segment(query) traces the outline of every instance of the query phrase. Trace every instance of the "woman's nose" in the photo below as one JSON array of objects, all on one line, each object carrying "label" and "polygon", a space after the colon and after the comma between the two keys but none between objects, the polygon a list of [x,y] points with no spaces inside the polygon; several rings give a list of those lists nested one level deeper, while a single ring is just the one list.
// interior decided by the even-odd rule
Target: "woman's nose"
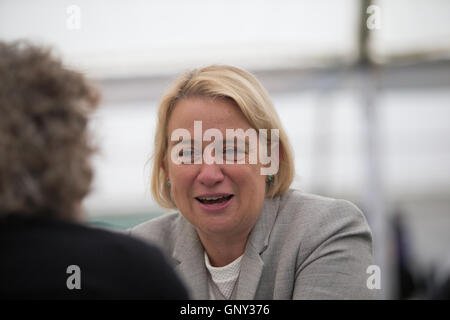
[{"label": "woman's nose", "polygon": [[214,186],[218,183],[222,182],[224,180],[224,176],[220,165],[214,164],[202,164],[201,170],[197,178],[200,183],[208,187]]}]

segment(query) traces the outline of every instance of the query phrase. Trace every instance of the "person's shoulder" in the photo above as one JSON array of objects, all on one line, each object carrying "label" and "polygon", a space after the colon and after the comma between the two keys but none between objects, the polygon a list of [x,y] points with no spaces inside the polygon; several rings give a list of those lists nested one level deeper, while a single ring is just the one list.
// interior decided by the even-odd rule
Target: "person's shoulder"
[{"label": "person's shoulder", "polygon": [[[0,269],[13,271],[10,276],[16,284],[20,282],[20,277],[24,277],[37,288],[42,288],[42,295],[48,294],[53,297],[71,298],[72,294],[59,285],[65,283],[64,272],[69,265],[76,265],[82,270],[83,284],[83,291],[73,294],[73,297],[88,298],[169,298],[186,297],[184,289],[171,269],[169,263],[163,254],[157,247],[119,232],[112,230],[91,226],[85,224],[44,218],[32,218],[12,217],[5,223],[10,231],[1,234],[0,241],[9,243],[7,249],[0,256],[7,257],[8,264],[3,264]],[[40,266],[39,275],[31,271],[27,263],[21,265],[16,261],[28,261],[37,262]],[[24,296],[30,296],[30,292],[22,290],[19,284],[18,289],[23,291]],[[57,290],[52,287],[55,283],[59,286]]]},{"label": "person's shoulder", "polygon": [[[8,231],[6,235],[13,239],[21,239],[34,247],[40,246],[44,247],[51,244],[54,250],[73,252],[90,250],[94,251],[100,248],[111,245],[125,245],[134,246],[137,241],[120,232],[116,232],[111,229],[102,228],[87,224],[83,221],[70,221],[52,217],[15,215],[10,215],[6,217],[1,225]],[[39,235],[39,241],[35,241],[37,235]],[[56,239],[62,239],[62,241],[53,242]]]},{"label": "person's shoulder", "polygon": [[314,230],[316,236],[320,235],[327,236],[339,230],[350,228],[354,228],[370,232],[366,219],[362,211],[353,203],[347,200],[328,197],[309,193],[305,193],[294,189],[290,189],[280,197],[279,204],[279,210],[280,220],[284,222],[300,228],[305,227],[305,234],[309,231]]},{"label": "person's shoulder", "polygon": [[167,231],[173,228],[176,224],[180,218],[180,215],[177,211],[172,213],[162,214],[161,216],[151,219],[129,229],[129,233],[132,235],[144,238],[158,238],[163,235],[167,234]]},{"label": "person's shoulder", "polygon": [[[82,261],[91,266],[102,267],[106,270],[100,274],[96,274],[96,282],[99,286],[98,291],[108,287],[108,282],[116,279],[110,292],[104,292],[105,297],[117,298],[158,299],[173,299],[186,298],[187,294],[178,277],[171,268],[171,263],[158,247],[141,239],[136,238],[120,232],[94,227],[81,225],[77,227],[92,244],[83,246],[85,254]],[[87,270],[84,276],[92,278],[95,274],[89,274]]]},{"label": "person's shoulder", "polygon": [[112,230],[101,228],[89,226],[79,226],[82,231],[96,241],[92,243],[92,247],[100,247],[105,246],[116,249],[121,247],[124,248],[126,253],[131,254],[137,253],[140,251],[144,250],[151,253],[154,252],[157,254],[157,249],[141,240],[130,236],[129,235],[118,230]]},{"label": "person's shoulder", "polygon": [[165,214],[142,223],[128,230],[128,233],[133,236],[158,245],[166,247],[172,243],[176,234],[175,230],[182,220],[182,215],[178,212],[174,212]]},{"label": "person's shoulder", "polygon": [[[63,238],[63,233],[65,238],[63,249],[66,247],[71,247],[79,248],[81,253],[94,259],[98,256],[99,262],[107,256],[109,261],[117,260],[129,259],[138,261],[143,255],[159,258],[160,254],[159,249],[137,238],[131,237],[122,231],[97,227],[81,223],[63,222],[59,222],[54,226],[52,238]],[[102,252],[101,256],[96,255],[97,252]]]}]

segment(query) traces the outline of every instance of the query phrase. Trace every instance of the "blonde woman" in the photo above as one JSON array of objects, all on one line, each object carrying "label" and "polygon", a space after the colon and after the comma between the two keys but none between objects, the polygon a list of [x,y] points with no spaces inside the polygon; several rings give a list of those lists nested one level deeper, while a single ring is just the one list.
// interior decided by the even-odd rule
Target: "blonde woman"
[{"label": "blonde woman", "polygon": [[375,294],[367,288],[367,267],[372,264],[371,232],[361,211],[352,203],[304,193],[289,188],[294,176],[293,156],[287,136],[266,91],[253,75],[241,69],[229,66],[209,66],[182,75],[165,94],[159,107],[152,178],[152,194],[161,206],[177,210],[137,226],[129,232],[155,243],[172,258],[178,271],[195,299],[371,299]]}]

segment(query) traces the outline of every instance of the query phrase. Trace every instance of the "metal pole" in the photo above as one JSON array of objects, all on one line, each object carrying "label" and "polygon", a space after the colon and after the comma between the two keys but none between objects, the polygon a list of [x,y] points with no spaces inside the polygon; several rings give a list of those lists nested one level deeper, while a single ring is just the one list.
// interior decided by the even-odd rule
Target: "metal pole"
[{"label": "metal pole", "polygon": [[380,147],[377,106],[376,101],[377,92],[376,87],[376,80],[374,71],[376,67],[370,59],[369,50],[370,32],[367,27],[366,23],[367,19],[367,8],[372,4],[372,0],[365,0],[361,2],[360,19],[359,46],[359,60],[357,66],[357,76],[359,93],[365,126],[364,138],[366,147],[365,151],[366,173],[363,200],[366,215],[373,232],[374,263],[380,267],[381,273],[381,289],[376,296],[380,299],[389,299],[393,297],[393,290],[396,289],[393,280],[393,257],[391,253],[391,231],[388,222],[388,212],[381,174],[379,148]]}]

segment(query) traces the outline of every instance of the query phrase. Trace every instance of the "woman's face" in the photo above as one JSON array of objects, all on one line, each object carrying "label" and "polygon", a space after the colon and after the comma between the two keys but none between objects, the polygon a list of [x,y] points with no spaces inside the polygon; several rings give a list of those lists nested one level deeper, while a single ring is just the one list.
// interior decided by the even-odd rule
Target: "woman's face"
[{"label": "woman's face", "polygon": [[[203,159],[201,164],[176,164],[171,157],[176,142],[171,142],[171,135],[174,130],[180,128],[188,130],[194,141],[194,121],[202,120],[202,135],[207,129],[214,128],[220,130],[224,139],[226,138],[226,129],[241,129],[245,131],[251,127],[237,106],[225,99],[187,98],[178,102],[173,110],[168,123],[168,144],[166,168],[171,184],[172,197],[181,213],[189,222],[195,226],[201,236],[247,236],[255,224],[261,211],[265,195],[265,176],[260,174],[261,164],[249,164],[248,158],[244,164],[235,163],[207,164]],[[230,145],[223,143],[224,153],[229,151]],[[201,143],[203,151],[211,141]]]}]

